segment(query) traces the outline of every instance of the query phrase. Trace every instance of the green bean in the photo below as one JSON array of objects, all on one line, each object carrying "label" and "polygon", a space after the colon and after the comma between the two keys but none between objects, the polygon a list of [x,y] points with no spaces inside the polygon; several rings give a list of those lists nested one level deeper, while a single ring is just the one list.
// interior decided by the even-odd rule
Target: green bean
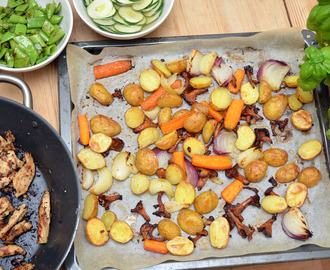
[{"label": "green bean", "polygon": [[48,59],[48,56],[44,56],[40,58],[36,61],[36,64],[38,64]]},{"label": "green bean", "polygon": [[5,42],[8,41],[14,37],[14,33],[10,32],[6,32],[1,40],[1,42]]},{"label": "green bean", "polygon": [[18,45],[16,41],[14,39],[10,39],[12,40],[9,40],[10,48],[14,50]]},{"label": "green bean", "polygon": [[18,6],[15,8],[16,13],[17,12],[24,12],[29,6],[29,4],[23,4]]},{"label": "green bean", "polygon": [[27,37],[23,35],[19,35],[21,36],[16,36],[13,38],[15,42],[17,42],[19,48],[23,50],[29,57],[31,65],[34,65],[38,57],[38,53],[32,41]]},{"label": "green bean", "polygon": [[55,44],[48,46],[45,50],[45,52],[44,50],[45,55],[49,56],[55,53],[57,48]]},{"label": "green bean", "polygon": [[12,14],[9,18],[8,22],[13,23],[17,23],[26,24],[27,22],[26,18],[22,16],[19,16],[15,14]]},{"label": "green bean", "polygon": [[47,20],[45,20],[44,25],[43,23],[42,29],[49,37],[51,33],[52,33],[54,29],[54,25]]},{"label": "green bean", "polygon": [[25,35],[27,30],[27,26],[23,24],[16,24],[15,31],[14,33],[17,35],[21,35],[21,34]]},{"label": "green bean", "polygon": [[44,25],[45,21],[45,18],[41,17],[32,17],[27,19],[27,28],[40,28]]},{"label": "green bean", "polygon": [[52,32],[49,38],[48,44],[50,45],[53,44],[57,43],[65,34],[61,28],[58,28]]},{"label": "green bean", "polygon": [[28,57],[22,50],[17,47],[14,49],[15,58],[23,58]]},{"label": "green bean", "polygon": [[9,49],[7,48],[1,48],[0,53],[0,60],[2,58]]},{"label": "green bean", "polygon": [[31,35],[30,37],[31,41],[35,44],[39,44],[42,47],[47,47],[46,43],[45,43],[40,34],[36,33],[38,34]]},{"label": "green bean", "polygon": [[8,0],[8,4],[7,4],[9,8],[14,8],[20,5],[24,4],[24,1],[9,0]]},{"label": "green bean", "polygon": [[62,7],[62,3],[60,2],[57,6],[55,12],[55,14],[59,13],[61,11]]},{"label": "green bean", "polygon": [[55,13],[56,7],[54,4],[50,3],[49,2],[46,6],[46,14],[48,19],[50,19],[53,15]]},{"label": "green bean", "polygon": [[5,58],[7,66],[11,68],[14,66],[14,58],[12,54],[11,55],[10,51],[7,51],[5,54]]},{"label": "green bean", "polygon": [[48,20],[53,24],[59,24],[61,21],[63,17],[64,16],[60,16],[55,14]]},{"label": "green bean", "polygon": [[45,42],[48,42],[49,40],[49,36],[41,29],[40,28],[39,33],[40,35]]},{"label": "green bean", "polygon": [[14,67],[17,68],[23,68],[28,66],[29,62],[29,57],[25,57],[23,58],[15,58],[14,61]]}]

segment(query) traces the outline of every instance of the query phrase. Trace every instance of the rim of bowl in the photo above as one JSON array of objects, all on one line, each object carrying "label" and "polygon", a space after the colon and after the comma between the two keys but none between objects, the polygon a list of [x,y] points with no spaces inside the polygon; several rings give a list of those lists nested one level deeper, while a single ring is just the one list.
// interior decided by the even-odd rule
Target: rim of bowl
[{"label": "rim of bowl", "polygon": [[169,2],[169,8],[166,12],[162,14],[160,18],[152,25],[146,29],[140,32],[129,34],[116,34],[104,31],[97,27],[94,23],[89,20],[91,20],[88,16],[87,14],[82,13],[80,9],[81,5],[83,5],[83,1],[81,0],[73,0],[73,4],[75,9],[79,16],[83,21],[88,26],[93,30],[103,36],[114,39],[121,40],[137,39],[137,38],[141,37],[150,33],[159,27],[168,16],[172,9],[174,4],[174,0],[163,0]]},{"label": "rim of bowl", "polygon": [[73,26],[73,15],[71,6],[68,1],[69,0],[64,0],[60,1],[57,1],[62,3],[62,8],[65,8],[68,12],[69,10],[69,30],[66,34],[63,40],[63,42],[61,46],[57,48],[56,52],[52,55],[46,60],[36,65],[30,66],[31,67],[19,68],[10,68],[4,65],[0,65],[0,70],[5,71],[18,73],[21,72],[26,72],[33,71],[37,69],[41,68],[47,65],[56,59],[61,53],[65,48],[70,38],[72,32]]}]

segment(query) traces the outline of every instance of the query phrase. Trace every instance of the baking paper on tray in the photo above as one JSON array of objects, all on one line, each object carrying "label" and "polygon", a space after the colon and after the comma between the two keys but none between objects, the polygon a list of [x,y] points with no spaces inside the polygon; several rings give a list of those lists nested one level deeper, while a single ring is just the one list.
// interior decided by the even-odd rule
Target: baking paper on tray
[{"label": "baking paper on tray", "polygon": [[[288,163],[294,162],[302,169],[309,166],[314,166],[321,170],[323,176],[321,182],[316,186],[309,190],[308,199],[301,208],[309,224],[313,237],[304,242],[289,238],[283,231],[281,227],[281,219],[283,214],[278,215],[278,219],[273,226],[273,238],[267,238],[261,233],[255,232],[251,241],[242,238],[235,227],[231,232],[231,237],[227,247],[221,250],[211,247],[208,236],[202,238],[197,242],[197,246],[191,255],[180,257],[169,254],[163,255],[143,250],[143,242],[139,232],[140,226],[144,223],[144,219],[131,211],[141,199],[150,217],[152,225],[162,219],[152,214],[155,210],[153,205],[157,204],[157,195],[152,195],[147,192],[141,195],[133,195],[130,189],[130,179],[123,181],[114,180],[113,186],[107,194],[123,194],[123,200],[112,203],[109,210],[116,212],[118,220],[126,221],[131,227],[134,233],[134,238],[126,244],[120,244],[111,239],[103,246],[99,247],[94,246],[87,241],[84,229],[86,222],[81,218],[75,240],[75,246],[78,262],[82,269],[100,269],[106,267],[110,267],[122,269],[133,269],[151,266],[169,260],[185,261],[198,260],[211,257],[222,257],[271,252],[278,252],[292,249],[304,244],[314,244],[324,247],[330,247],[330,232],[328,228],[330,216],[328,212],[330,204],[330,185],[324,152],[312,161],[302,161],[297,154],[297,148],[304,142],[310,139],[322,139],[319,122],[314,102],[307,104],[302,108],[312,113],[313,123],[312,130],[305,132],[299,131],[292,127],[290,120],[287,129],[292,132],[293,138],[283,141],[283,137],[273,137],[273,146],[265,142],[263,150],[273,147],[285,148],[289,155]],[[92,66],[122,59],[132,59],[133,69],[123,74],[99,80],[112,94],[116,88],[121,89],[129,83],[138,83],[139,74],[143,70],[151,67],[150,60],[163,58],[165,62],[189,56],[191,49],[197,49],[204,53],[216,51],[234,69],[250,65],[254,68],[254,76],[262,63],[270,58],[284,61],[291,65],[291,74],[298,74],[298,66],[304,54],[304,42],[300,30],[291,28],[266,32],[249,37],[232,37],[217,39],[199,39],[144,46],[120,47],[112,47],[104,49],[99,55],[93,55],[74,45],[68,45],[67,52],[67,60],[70,79],[71,95],[75,107],[72,113],[72,137],[74,158],[82,146],[77,142],[79,138],[78,125],[76,120],[78,114],[86,114],[88,119],[97,114],[104,114],[121,123],[122,130],[118,137],[125,141],[124,150],[135,154],[138,150],[137,137],[125,124],[124,113],[130,107],[125,101],[116,98],[109,107],[101,105],[88,94],[90,85],[95,82]],[[262,224],[272,216],[263,210],[250,206],[243,212],[244,224],[256,227]],[[220,193],[232,180],[226,178],[223,172],[219,172],[219,177],[225,184],[217,185],[209,180],[201,191],[197,191],[197,195],[210,189],[214,190],[220,197]],[[275,175],[276,168],[269,167],[266,177],[261,182],[249,185],[257,188],[262,200],[264,191],[272,185],[266,180]],[[220,199],[217,208],[205,217],[217,217],[223,215],[224,200]],[[233,203],[240,203],[254,194],[248,190],[243,190],[238,196]],[[257,122],[252,128],[270,128],[268,119]],[[209,93],[218,86],[214,83],[206,94],[198,96],[198,101],[208,99]],[[284,196],[288,184],[282,184],[276,190],[277,194]],[[111,170],[111,164],[116,152],[111,152],[106,158],[107,165]],[[295,93],[295,89],[285,88],[280,91],[289,95]],[[81,199],[82,211],[84,198],[89,192],[83,190]],[[102,216],[104,209],[99,206],[98,218]],[[282,119],[290,116],[291,112],[288,108]],[[173,213],[171,219],[176,222],[177,213]],[[162,195],[163,202],[168,200],[167,195]],[[82,167],[76,159],[79,173]],[[255,105],[262,110],[261,104]]]}]

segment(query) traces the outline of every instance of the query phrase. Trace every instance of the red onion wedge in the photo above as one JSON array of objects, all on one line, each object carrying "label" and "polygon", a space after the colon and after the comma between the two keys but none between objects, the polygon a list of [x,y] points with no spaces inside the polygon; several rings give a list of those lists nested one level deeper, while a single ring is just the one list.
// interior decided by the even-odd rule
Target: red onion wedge
[{"label": "red onion wedge", "polygon": [[296,207],[294,207],[287,211],[284,215],[281,223],[283,231],[291,238],[304,241],[308,239],[313,235],[309,230],[309,228],[306,220],[304,216],[301,211]]},{"label": "red onion wedge", "polygon": [[213,145],[213,150],[216,154],[221,155],[228,155],[232,154],[234,150],[234,146],[236,139],[236,135],[233,133],[225,131],[222,131],[218,133],[218,135],[214,138]]},{"label": "red onion wedge", "polygon": [[221,86],[226,86],[231,81],[233,72],[231,67],[226,64],[223,62],[221,62],[219,66],[213,66],[211,73],[212,77],[216,80],[220,87]]},{"label": "red onion wedge", "polygon": [[270,84],[271,88],[275,91],[280,89],[281,84],[284,79],[285,76],[289,71],[291,67],[285,62],[271,59],[263,63],[261,67],[259,69],[257,75],[257,79],[260,81],[264,80],[265,81]]},{"label": "red onion wedge", "polygon": [[192,164],[188,159],[184,158],[185,167],[187,176],[187,182],[188,182],[195,187],[197,186],[199,178],[198,177],[198,173],[194,166]]},{"label": "red onion wedge", "polygon": [[151,150],[156,154],[159,164],[159,168],[164,168],[166,169],[168,165],[168,161],[171,159],[172,155],[167,152],[167,151],[159,149],[160,148],[156,147]]},{"label": "red onion wedge", "polygon": [[200,51],[193,49],[191,52],[190,56],[188,60],[187,68],[187,72],[192,76],[197,76],[201,75],[200,68],[200,64],[202,57],[203,59],[203,55]]}]

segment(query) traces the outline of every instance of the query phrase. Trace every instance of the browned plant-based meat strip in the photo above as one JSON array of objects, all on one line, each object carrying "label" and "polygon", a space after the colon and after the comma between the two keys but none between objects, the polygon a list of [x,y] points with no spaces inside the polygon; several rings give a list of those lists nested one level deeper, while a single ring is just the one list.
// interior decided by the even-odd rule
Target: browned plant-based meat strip
[{"label": "browned plant-based meat strip", "polygon": [[42,244],[47,243],[48,239],[50,224],[50,191],[46,190],[40,202],[38,218],[38,225],[37,238],[37,242],[38,244]]},{"label": "browned plant-based meat strip", "polygon": [[11,172],[23,166],[23,162],[19,159],[17,157],[14,151],[10,150],[9,151],[0,153],[0,175],[2,176],[6,176]]},{"label": "browned plant-based meat strip", "polygon": [[24,220],[13,226],[13,227],[6,236],[5,243],[10,244],[8,243],[12,243],[15,238],[30,230],[32,228],[32,224],[29,222],[25,220]]},{"label": "browned plant-based meat strip", "polygon": [[0,238],[2,239],[16,223],[22,220],[28,209],[28,206],[25,204],[23,204],[17,208],[13,213],[9,219],[8,223],[0,230]]},{"label": "browned plant-based meat strip", "polygon": [[16,171],[12,171],[11,173],[4,177],[0,178],[0,189],[7,187],[12,181],[17,172]]},{"label": "browned plant-based meat strip", "polygon": [[18,171],[13,180],[13,187],[15,190],[15,197],[18,197],[26,193],[34,177],[35,173],[35,166],[31,153],[26,152],[25,155],[25,163],[22,168]]},{"label": "browned plant-based meat strip", "polygon": [[25,255],[26,253],[26,251],[21,247],[17,245],[8,245],[0,247],[0,257],[6,257],[16,255]]},{"label": "browned plant-based meat strip", "polygon": [[28,264],[23,264],[15,267],[10,270],[30,270],[34,269],[35,265],[31,263],[26,263]]},{"label": "browned plant-based meat strip", "polygon": [[0,220],[2,220],[10,213],[15,210],[13,206],[7,197],[1,197],[0,200]]},{"label": "browned plant-based meat strip", "polygon": [[13,143],[15,140],[15,138],[11,131],[6,131],[4,135],[5,135],[4,137],[0,136],[0,152],[5,151],[11,150],[15,150]]}]

